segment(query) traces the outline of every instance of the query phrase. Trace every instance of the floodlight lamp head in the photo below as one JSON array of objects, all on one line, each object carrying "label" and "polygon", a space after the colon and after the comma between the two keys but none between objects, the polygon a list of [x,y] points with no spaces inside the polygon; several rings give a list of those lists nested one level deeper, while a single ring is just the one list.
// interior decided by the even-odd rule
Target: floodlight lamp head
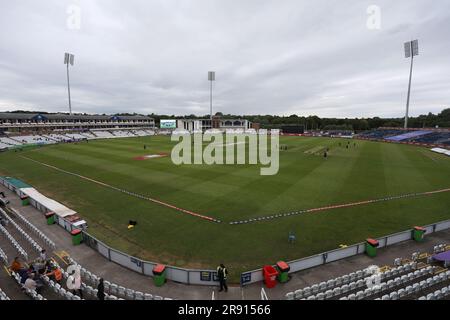
[{"label": "floodlight lamp head", "polygon": [[412,56],[417,56],[419,55],[419,51],[418,40],[412,40],[414,41],[409,41],[405,43],[404,44],[405,58],[409,58]]},{"label": "floodlight lamp head", "polygon": [[74,55],[69,53],[65,53],[64,62],[64,64],[68,65],[70,63],[73,67],[74,63]]}]

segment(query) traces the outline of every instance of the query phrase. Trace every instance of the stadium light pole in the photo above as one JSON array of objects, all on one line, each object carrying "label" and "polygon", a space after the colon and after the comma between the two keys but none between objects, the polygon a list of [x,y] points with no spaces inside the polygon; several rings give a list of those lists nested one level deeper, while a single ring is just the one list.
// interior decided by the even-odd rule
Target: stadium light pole
[{"label": "stadium light pole", "polygon": [[208,74],[208,79],[210,82],[210,113],[211,129],[213,128],[212,119],[213,121],[212,108],[212,97],[213,81],[215,81],[215,71],[209,71]]},{"label": "stadium light pole", "polygon": [[414,56],[419,55],[418,40],[415,40],[404,43],[405,54],[405,58],[411,58],[409,81],[407,99],[405,118],[404,124],[404,128],[407,129],[408,125],[409,103],[410,105],[410,96],[412,77],[413,64],[414,60]]},{"label": "stadium light pole", "polygon": [[66,64],[67,68],[67,77],[68,93],[69,105],[69,109],[70,115],[72,115],[71,100],[70,88],[69,73],[69,64],[73,66],[74,64],[74,55],[69,53],[65,53],[64,64]]}]

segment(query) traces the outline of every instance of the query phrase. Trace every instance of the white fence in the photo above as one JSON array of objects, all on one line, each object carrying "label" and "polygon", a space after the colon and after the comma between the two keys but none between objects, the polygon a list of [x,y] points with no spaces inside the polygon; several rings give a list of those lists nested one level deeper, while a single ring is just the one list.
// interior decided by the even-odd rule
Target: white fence
[{"label": "white fence", "polygon": [[[153,267],[158,263],[145,261],[109,247],[89,234],[84,229],[83,234],[83,242],[109,260],[136,272],[153,277]],[[288,262],[290,269],[289,274],[360,254],[365,253],[365,243],[359,243],[350,246],[322,253],[308,257]],[[209,270],[187,269],[170,266],[166,266],[166,277],[170,280],[181,283],[199,285],[218,285],[217,274],[215,270]],[[412,239],[412,229],[378,238],[380,248],[384,247]],[[245,285],[261,281],[263,280],[263,276],[262,269],[252,270],[241,274],[241,285]],[[426,234],[429,234],[450,228],[450,220],[447,220],[425,226]],[[62,218],[56,217],[59,225],[70,232],[74,228],[70,222]],[[33,199],[30,199],[30,203],[41,212],[46,213],[49,210]],[[5,180],[0,178],[0,182],[20,196],[22,196],[21,192]]]},{"label": "white fence", "polygon": [[[83,239],[84,243],[101,254],[103,256],[109,260],[122,266],[139,273],[149,276],[153,276],[153,268],[157,263],[155,262],[145,261],[109,247],[89,234],[85,231],[83,231]],[[172,281],[188,284],[199,285],[218,285],[217,274],[215,270],[209,270],[187,269],[170,266],[166,266],[166,278]]]},{"label": "white fence", "polygon": [[[331,262],[357,255],[365,252],[365,243],[361,242],[347,247],[326,252],[289,262],[290,269],[289,273],[292,273],[318,266]],[[378,238],[379,244],[379,248],[386,247],[401,242],[413,239],[413,229],[412,229]],[[263,276],[262,269],[258,269],[252,271],[246,272],[241,275],[241,285],[246,285],[263,280]],[[450,220],[447,220],[425,226],[426,234],[429,234],[450,228]]]}]

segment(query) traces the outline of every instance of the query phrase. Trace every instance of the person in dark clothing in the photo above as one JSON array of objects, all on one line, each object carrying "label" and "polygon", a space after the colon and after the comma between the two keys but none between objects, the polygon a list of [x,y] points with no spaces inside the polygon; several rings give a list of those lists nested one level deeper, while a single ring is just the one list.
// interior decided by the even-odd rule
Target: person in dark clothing
[{"label": "person in dark clothing", "polygon": [[98,290],[97,294],[97,298],[100,300],[104,300],[105,296],[104,289],[104,279],[102,278],[100,278],[99,283],[97,289]]},{"label": "person in dark clothing", "polygon": [[217,268],[217,273],[219,281],[220,287],[219,293],[225,289],[225,293],[226,292],[228,291],[227,282],[226,284],[227,280],[228,272],[224,264],[220,264]]}]

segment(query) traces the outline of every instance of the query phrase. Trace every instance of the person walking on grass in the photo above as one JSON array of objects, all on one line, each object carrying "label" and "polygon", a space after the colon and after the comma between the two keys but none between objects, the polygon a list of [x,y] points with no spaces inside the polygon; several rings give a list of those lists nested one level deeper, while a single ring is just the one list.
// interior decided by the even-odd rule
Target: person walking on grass
[{"label": "person walking on grass", "polygon": [[220,288],[219,292],[223,291],[225,288],[225,292],[229,291],[228,290],[227,284],[227,280],[228,272],[224,264],[220,264],[217,268],[217,275],[219,280]]}]

